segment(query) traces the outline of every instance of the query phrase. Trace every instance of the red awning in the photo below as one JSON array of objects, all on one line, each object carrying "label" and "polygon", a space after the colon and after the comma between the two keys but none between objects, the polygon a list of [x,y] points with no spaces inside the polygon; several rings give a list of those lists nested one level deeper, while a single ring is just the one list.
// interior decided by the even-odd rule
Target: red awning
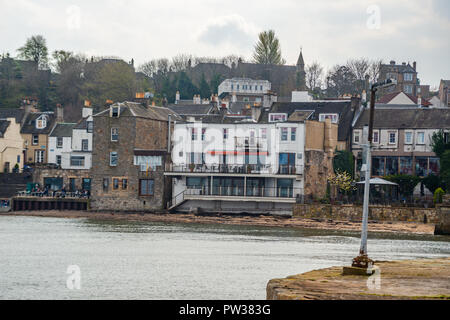
[{"label": "red awning", "polygon": [[214,155],[268,155],[268,152],[254,152],[236,151],[208,151],[209,154]]}]

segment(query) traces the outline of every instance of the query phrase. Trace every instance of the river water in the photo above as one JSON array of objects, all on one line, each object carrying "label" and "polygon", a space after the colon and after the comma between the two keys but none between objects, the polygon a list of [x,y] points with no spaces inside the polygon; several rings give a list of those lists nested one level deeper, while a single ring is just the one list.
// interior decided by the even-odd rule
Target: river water
[{"label": "river water", "polygon": [[[265,291],[268,280],[337,265],[348,265],[359,250],[359,233],[265,227],[110,221],[81,219],[0,216],[0,299],[265,299]],[[382,260],[445,257],[450,256],[450,237],[388,234],[369,234],[368,248],[371,259]],[[68,266],[79,266],[79,278],[80,289],[69,289],[67,285]]]}]

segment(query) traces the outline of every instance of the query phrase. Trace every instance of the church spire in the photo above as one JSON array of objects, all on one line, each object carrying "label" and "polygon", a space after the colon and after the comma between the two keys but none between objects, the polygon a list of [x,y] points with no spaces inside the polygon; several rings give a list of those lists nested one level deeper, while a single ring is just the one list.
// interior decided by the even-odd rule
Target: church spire
[{"label": "church spire", "polygon": [[304,70],[304,61],[302,53],[302,46],[300,49],[300,52],[297,63],[297,68],[298,66],[299,71]]}]

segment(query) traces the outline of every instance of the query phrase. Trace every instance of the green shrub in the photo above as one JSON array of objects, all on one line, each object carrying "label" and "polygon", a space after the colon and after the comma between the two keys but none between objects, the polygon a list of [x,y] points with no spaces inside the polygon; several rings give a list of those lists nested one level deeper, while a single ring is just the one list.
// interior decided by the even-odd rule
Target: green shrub
[{"label": "green shrub", "polygon": [[399,185],[399,190],[400,194],[407,197],[412,195],[415,187],[420,182],[421,178],[416,176],[408,175],[392,175],[386,177],[386,180],[396,183]]},{"label": "green shrub", "polygon": [[435,204],[438,203],[442,203],[442,198],[445,193],[442,188],[439,188],[435,190],[433,200]]}]

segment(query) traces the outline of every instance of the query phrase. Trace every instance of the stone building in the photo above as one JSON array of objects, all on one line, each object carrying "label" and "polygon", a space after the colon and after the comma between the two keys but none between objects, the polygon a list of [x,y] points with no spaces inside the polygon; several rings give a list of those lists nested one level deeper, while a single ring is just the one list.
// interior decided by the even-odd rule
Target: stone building
[{"label": "stone building", "polygon": [[439,89],[439,94],[438,94],[440,102],[441,102],[441,106],[446,107],[450,107],[450,89],[449,91],[450,84],[450,80],[442,80],[441,78]]},{"label": "stone building", "polygon": [[163,172],[165,165],[170,162],[170,142],[168,138],[172,121],[180,120],[178,116],[168,108],[150,106],[146,107],[134,101],[114,104],[94,116],[94,128],[92,162],[91,174],[92,178],[91,210],[152,211],[162,210],[171,196],[171,187],[164,177]]},{"label": "stone building", "polygon": [[385,88],[380,89],[377,95],[380,97],[386,93],[399,92],[403,92],[412,96],[417,97],[420,93],[420,81],[418,78],[417,67],[417,63],[414,61],[412,66],[408,63],[403,62],[403,63],[399,65],[395,63],[396,62],[391,60],[389,64],[381,64],[380,69],[379,81],[383,81],[387,79],[395,79],[398,83],[396,85]]}]

